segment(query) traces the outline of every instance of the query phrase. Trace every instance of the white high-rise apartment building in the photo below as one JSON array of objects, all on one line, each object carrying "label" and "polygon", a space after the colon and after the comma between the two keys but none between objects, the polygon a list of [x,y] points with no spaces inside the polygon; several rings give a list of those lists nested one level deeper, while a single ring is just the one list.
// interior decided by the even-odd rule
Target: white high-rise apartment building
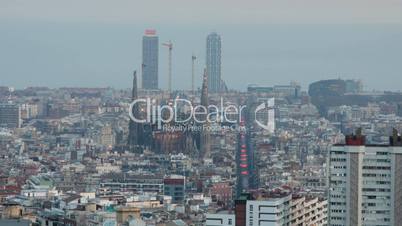
[{"label": "white high-rise apartment building", "polygon": [[275,193],[276,194],[271,194],[267,197],[259,197],[255,199],[241,197],[236,201],[235,214],[207,214],[206,219],[206,226],[278,226],[323,226],[327,224],[327,201],[316,197],[314,198],[289,194]]},{"label": "white high-rise apartment building", "polygon": [[356,134],[346,137],[346,144],[338,145],[334,145],[330,151],[329,162],[329,181],[330,185],[328,203],[328,220],[330,226],[377,226],[402,225],[402,141],[396,130],[390,138],[390,145],[365,145],[365,137],[363,137],[360,130]]}]

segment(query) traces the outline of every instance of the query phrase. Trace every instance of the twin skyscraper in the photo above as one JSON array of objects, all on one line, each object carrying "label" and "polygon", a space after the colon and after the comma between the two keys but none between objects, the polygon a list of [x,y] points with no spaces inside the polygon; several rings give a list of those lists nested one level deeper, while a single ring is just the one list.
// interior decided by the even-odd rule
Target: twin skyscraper
[{"label": "twin skyscraper", "polygon": [[[159,55],[159,39],[157,35],[155,30],[147,29],[143,37],[142,42],[142,88],[149,90],[155,90],[159,89],[158,63],[159,63],[158,57]],[[208,88],[210,93],[218,93],[224,91],[226,88],[221,78],[221,37],[217,33],[213,32],[207,36],[206,47],[206,69],[208,80]]]},{"label": "twin skyscraper", "polygon": [[155,30],[145,30],[145,33],[143,37],[142,44],[142,89],[154,90],[158,89],[158,61],[159,43],[159,39],[157,35]]}]

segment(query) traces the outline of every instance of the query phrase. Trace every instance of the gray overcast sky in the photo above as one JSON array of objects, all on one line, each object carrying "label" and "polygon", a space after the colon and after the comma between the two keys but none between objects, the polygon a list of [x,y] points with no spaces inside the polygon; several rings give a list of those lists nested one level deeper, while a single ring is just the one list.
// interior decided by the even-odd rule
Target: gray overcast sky
[{"label": "gray overcast sky", "polygon": [[[44,85],[52,87],[69,86],[109,86],[121,88],[128,88],[132,71],[141,65],[141,38],[145,28],[156,28],[161,42],[170,40],[174,42],[173,63],[173,88],[190,88],[191,56],[193,52],[198,56],[197,65],[199,87],[205,55],[205,38],[209,32],[216,31],[222,35],[222,76],[229,88],[245,89],[248,84],[275,85],[298,81],[306,88],[313,81],[337,77],[362,79],[368,89],[380,89],[402,90],[400,79],[402,75],[402,0],[207,0],[192,1],[178,0],[31,0],[0,0],[0,85],[20,87]],[[160,53],[159,75],[161,88],[166,88],[167,60],[167,51],[161,46]]]},{"label": "gray overcast sky", "polygon": [[140,1],[134,0],[42,0],[0,0],[0,17],[8,19],[19,19],[57,21],[96,22],[129,23],[141,24],[145,23],[170,24],[208,24],[212,23],[223,24],[252,24],[287,23],[402,23],[402,0],[247,0],[144,0]]}]

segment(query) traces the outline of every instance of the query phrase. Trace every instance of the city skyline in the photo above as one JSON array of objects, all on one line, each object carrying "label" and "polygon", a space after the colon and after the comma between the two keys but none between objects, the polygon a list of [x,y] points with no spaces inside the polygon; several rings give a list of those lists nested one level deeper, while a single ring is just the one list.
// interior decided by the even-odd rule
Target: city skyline
[{"label": "city skyline", "polygon": [[[263,46],[253,45],[239,46],[237,42],[244,39],[236,29],[224,28],[219,30],[225,40],[225,45],[223,61],[222,78],[226,82],[229,89],[245,90],[248,84],[286,84],[290,81],[298,81],[305,90],[312,81],[328,78],[362,79],[367,90],[396,90],[400,89],[393,81],[400,76],[398,58],[402,53],[401,46],[396,44],[402,34],[391,25],[383,27],[364,26],[351,32],[351,26],[319,27],[312,26],[302,27],[288,25],[285,31],[283,26],[273,26],[256,36],[247,36],[251,43],[264,43]],[[141,38],[146,27],[132,30],[128,27],[114,27],[111,33],[103,27],[92,27],[86,31],[71,26],[66,30],[59,28],[39,27],[23,31],[31,35],[27,42],[22,42],[21,28],[12,28],[8,36],[0,37],[0,41],[6,39],[6,43],[17,43],[21,46],[17,50],[11,45],[3,46],[6,51],[0,53],[0,69],[3,83],[18,88],[33,86],[61,87],[65,86],[129,88],[125,81],[132,70],[141,70]],[[212,30],[207,28],[192,32],[155,27],[163,40],[169,40],[173,34],[183,34],[178,31],[187,33],[185,37],[179,35],[171,39],[176,43],[173,55],[173,89],[191,89],[191,56],[193,52],[198,58],[196,62],[195,81],[196,87],[200,88],[205,52],[205,36]],[[160,57],[159,68],[160,88],[167,89],[167,58]],[[255,33],[259,27],[250,27],[243,29],[249,33]],[[86,47],[73,45],[77,40],[81,40]],[[78,29],[81,35],[71,33],[69,29]],[[43,37],[52,37],[52,41],[44,43]],[[167,55],[166,49],[160,49],[160,55]],[[33,51],[20,54],[24,49],[32,49]],[[249,73],[249,65],[253,65],[253,73]],[[30,33],[39,28],[41,33]],[[189,39],[196,40],[189,46]],[[380,75],[383,79],[379,81],[375,78]],[[349,36],[333,36],[341,33]],[[25,67],[17,66],[24,61]],[[55,56],[48,59],[50,53]],[[236,79],[227,79],[229,75]],[[271,42],[266,42],[268,35]],[[295,34],[300,41],[296,42]],[[28,76],[34,74],[35,78]],[[376,52],[383,53],[379,56]],[[46,70],[42,69],[45,64]],[[314,33],[314,38],[310,37]]]},{"label": "city skyline", "polygon": [[400,226],[402,218],[402,87],[399,81],[402,74],[402,0],[353,0],[255,0],[251,1],[231,0],[153,0],[141,1],[75,0],[65,1],[43,0],[1,0],[0,8],[0,225],[27,226],[248,226]]},{"label": "city skyline", "polygon": [[[39,0],[34,3],[5,0],[0,3],[0,32],[7,35],[0,36],[0,48],[4,50],[0,54],[0,78],[4,84],[18,88],[43,85],[51,87],[74,86],[130,88],[124,81],[133,70],[141,71],[141,40],[144,29],[155,28],[160,35],[161,41],[172,40],[175,44],[173,55],[173,89],[188,89],[192,86],[188,81],[191,74],[191,57],[193,53],[197,56],[196,67],[196,83],[200,89],[205,58],[205,36],[213,31],[219,33],[225,41],[222,62],[222,78],[230,89],[245,90],[247,84],[285,84],[289,81],[298,81],[305,89],[310,82],[326,78],[362,79],[369,90],[400,90],[393,81],[401,77],[402,69],[397,59],[402,57],[402,48],[398,41],[402,38],[402,2],[394,0],[384,2],[356,0],[327,1],[309,0],[301,2],[271,0],[265,1],[257,0],[250,4],[239,1],[231,2],[224,0],[217,2],[210,0],[190,3],[182,0],[165,1],[155,0],[138,3],[127,1],[112,3],[105,1],[74,1],[55,3],[48,0]],[[160,57],[159,68],[159,87],[167,89],[167,59]],[[160,56],[167,54],[165,49],[160,48]],[[379,76],[385,79],[376,81]]]}]

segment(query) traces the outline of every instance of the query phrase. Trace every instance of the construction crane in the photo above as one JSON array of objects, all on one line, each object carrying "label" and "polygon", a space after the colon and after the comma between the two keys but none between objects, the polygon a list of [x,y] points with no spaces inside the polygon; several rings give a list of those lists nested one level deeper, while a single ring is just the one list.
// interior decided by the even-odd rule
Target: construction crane
[{"label": "construction crane", "polygon": [[195,73],[195,63],[196,57],[193,53],[192,58],[192,94],[195,95],[195,90],[194,83],[195,81],[194,82],[195,77],[194,79]]},{"label": "construction crane", "polygon": [[169,42],[161,44],[166,47],[167,47],[169,51],[168,60],[168,91],[169,95],[171,95],[172,87],[172,54],[173,44],[169,39]]}]

